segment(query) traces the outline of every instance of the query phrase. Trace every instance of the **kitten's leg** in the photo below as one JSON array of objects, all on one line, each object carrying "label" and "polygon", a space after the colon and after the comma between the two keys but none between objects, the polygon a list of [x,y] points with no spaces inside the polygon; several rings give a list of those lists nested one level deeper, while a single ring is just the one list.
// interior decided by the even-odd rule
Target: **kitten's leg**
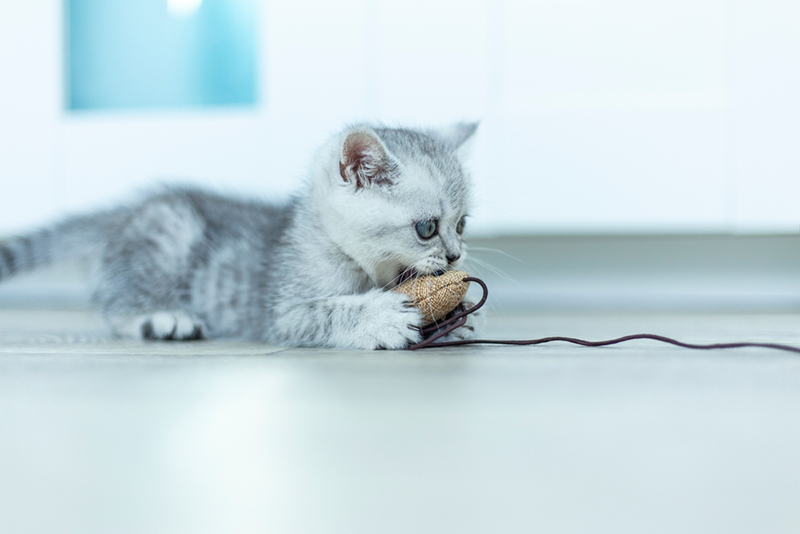
[{"label": "kitten's leg", "polygon": [[277,305],[274,328],[269,337],[280,343],[294,345],[355,349],[402,349],[421,340],[419,329],[422,319],[421,315],[405,295],[375,289],[363,294],[328,297],[297,304]]},{"label": "kitten's leg", "polygon": [[101,268],[101,282],[95,293],[95,299],[100,305],[115,334],[140,339],[189,340],[202,338],[205,333],[205,326],[191,310],[190,289],[194,249],[203,236],[203,223],[187,206],[165,202],[159,202],[142,207],[133,214],[122,232],[107,244]]}]

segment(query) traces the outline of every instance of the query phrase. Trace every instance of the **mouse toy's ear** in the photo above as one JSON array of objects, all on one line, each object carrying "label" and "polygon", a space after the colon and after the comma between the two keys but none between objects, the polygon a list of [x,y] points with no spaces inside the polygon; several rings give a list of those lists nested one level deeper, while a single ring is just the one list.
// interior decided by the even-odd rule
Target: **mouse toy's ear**
[{"label": "mouse toy's ear", "polygon": [[395,167],[384,145],[375,132],[367,128],[360,128],[349,133],[343,143],[340,160],[340,175],[345,182],[353,184],[357,190],[373,185],[391,185]]}]

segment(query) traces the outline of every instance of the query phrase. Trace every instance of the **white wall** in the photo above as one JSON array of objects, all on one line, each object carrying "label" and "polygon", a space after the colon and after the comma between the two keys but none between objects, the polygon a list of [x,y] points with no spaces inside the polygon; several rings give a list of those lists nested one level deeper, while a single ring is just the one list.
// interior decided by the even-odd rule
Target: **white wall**
[{"label": "white wall", "polygon": [[261,104],[255,109],[164,112],[67,113],[63,109],[63,26],[60,0],[8,0],[0,3],[0,233],[18,230],[68,212],[104,204],[158,180],[179,178],[228,190],[282,196],[295,188],[314,147],[344,122],[367,119],[427,125],[462,119],[483,118],[473,160],[478,203],[472,228],[478,232],[800,232],[800,101],[800,4],[774,0],[637,2],[633,1],[414,0],[266,1],[263,6]]}]

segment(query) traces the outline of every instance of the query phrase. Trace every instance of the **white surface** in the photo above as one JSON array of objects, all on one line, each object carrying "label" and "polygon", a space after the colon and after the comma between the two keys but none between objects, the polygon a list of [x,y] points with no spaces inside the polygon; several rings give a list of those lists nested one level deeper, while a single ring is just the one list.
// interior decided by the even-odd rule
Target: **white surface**
[{"label": "white surface", "polygon": [[800,141],[800,69],[800,6],[781,0],[714,0],[644,3],[629,0],[556,2],[419,0],[401,3],[385,0],[263,2],[260,104],[257,108],[151,113],[64,113],[62,1],[32,0],[0,3],[0,234],[38,224],[55,216],[124,198],[136,189],[159,180],[187,180],[223,189],[282,196],[295,189],[315,146],[345,122],[366,118],[429,125],[467,118],[484,118],[473,161],[479,192],[473,227],[477,232],[796,232],[800,229],[800,162],[794,149]]},{"label": "white surface", "polygon": [[[557,345],[534,348],[464,348],[417,353],[292,350],[249,344],[213,343],[124,343],[104,340],[105,331],[95,316],[84,312],[5,309],[0,311],[0,524],[2,533],[252,532],[353,533],[435,532],[794,533],[800,526],[800,460],[797,451],[800,446],[800,360],[797,356],[763,351],[696,352],[643,342],[601,350]],[[604,338],[637,331],[653,331],[697,342],[748,339],[800,343],[797,315],[527,315],[495,317],[489,331],[495,337],[528,337],[558,334]]]}]

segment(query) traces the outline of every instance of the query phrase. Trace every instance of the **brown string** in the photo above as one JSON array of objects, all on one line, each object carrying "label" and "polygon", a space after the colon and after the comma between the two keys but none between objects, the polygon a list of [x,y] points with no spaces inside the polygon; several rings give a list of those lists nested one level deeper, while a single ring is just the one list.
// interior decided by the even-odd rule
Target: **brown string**
[{"label": "brown string", "polygon": [[483,291],[483,296],[477,304],[467,309],[462,306],[457,308],[442,321],[422,329],[423,341],[410,346],[408,350],[416,350],[426,348],[455,346],[477,344],[518,345],[538,345],[557,341],[561,341],[589,347],[602,347],[639,339],[646,339],[666,343],[685,348],[702,350],[744,348],[748,347],[772,349],[786,351],[800,354],[800,347],[782,344],[747,342],[704,344],[685,343],[669,337],[653,334],[634,334],[608,340],[596,341],[589,341],[576,338],[556,336],[527,340],[501,340],[471,339],[435,342],[465,324],[467,320],[467,316],[475,312],[484,305],[488,296],[488,288],[482,280],[474,277],[465,277],[464,281],[479,283]]}]

